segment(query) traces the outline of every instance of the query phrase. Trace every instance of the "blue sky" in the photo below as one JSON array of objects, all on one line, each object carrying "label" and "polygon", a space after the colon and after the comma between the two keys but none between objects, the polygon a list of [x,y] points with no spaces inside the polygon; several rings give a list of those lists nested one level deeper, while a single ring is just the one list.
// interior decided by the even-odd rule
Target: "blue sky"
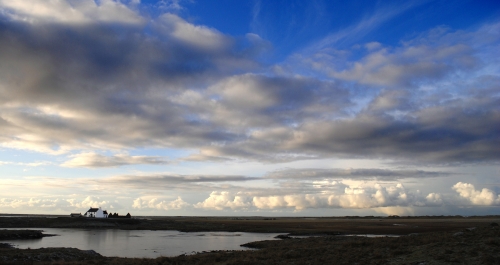
[{"label": "blue sky", "polygon": [[99,0],[15,1],[0,0],[0,212],[62,214],[85,211],[89,207],[101,206],[112,212],[130,212],[134,215],[253,215],[278,216],[500,214],[500,130],[500,55],[500,5],[494,1],[347,1],[291,1]]}]

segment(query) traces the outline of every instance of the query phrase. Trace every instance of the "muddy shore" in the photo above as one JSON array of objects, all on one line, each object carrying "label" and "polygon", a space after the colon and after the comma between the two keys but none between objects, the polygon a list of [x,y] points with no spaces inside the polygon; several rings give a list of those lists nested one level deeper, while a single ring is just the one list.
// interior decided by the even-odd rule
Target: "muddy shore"
[{"label": "muddy shore", "polygon": [[[379,218],[261,218],[195,217],[177,217],[121,220],[92,220],[76,218],[48,218],[18,217],[0,218],[0,228],[14,228],[16,224],[24,228],[65,227],[105,229],[140,229],[157,230],[162,229],[188,231],[229,231],[252,232],[274,232],[297,235],[322,235],[321,237],[301,238],[286,238],[282,240],[254,242],[245,245],[259,250],[255,251],[224,251],[200,253],[194,255],[173,257],[162,257],[154,259],[113,258],[103,257],[97,253],[70,248],[51,248],[25,250],[0,247],[0,264],[191,264],[417,264],[500,264],[500,216],[465,218],[461,217]],[[337,234],[383,234],[404,235],[400,237],[383,237],[375,238],[343,236]]]}]

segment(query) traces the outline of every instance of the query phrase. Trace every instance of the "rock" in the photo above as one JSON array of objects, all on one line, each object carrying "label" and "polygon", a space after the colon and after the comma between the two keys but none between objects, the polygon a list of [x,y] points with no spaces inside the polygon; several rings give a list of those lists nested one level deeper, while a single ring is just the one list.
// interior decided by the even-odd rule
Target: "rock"
[{"label": "rock", "polygon": [[461,236],[465,234],[462,232],[457,232],[452,235],[454,236]]},{"label": "rock", "polygon": [[476,229],[476,227],[472,227],[470,228],[466,228],[467,231],[472,231]]},{"label": "rock", "polygon": [[11,244],[7,243],[0,243],[0,248],[13,248],[13,246]]},{"label": "rock", "polygon": [[490,223],[490,226],[495,227],[495,226],[499,226],[499,224],[495,222]]},{"label": "rock", "polygon": [[86,250],[82,251],[82,252],[91,256],[101,256],[101,255],[93,250]]}]

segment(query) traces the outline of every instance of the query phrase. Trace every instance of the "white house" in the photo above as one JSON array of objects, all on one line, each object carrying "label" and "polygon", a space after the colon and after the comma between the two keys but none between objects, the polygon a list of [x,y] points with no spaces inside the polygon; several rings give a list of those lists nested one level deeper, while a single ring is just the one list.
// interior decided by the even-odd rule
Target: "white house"
[{"label": "white house", "polygon": [[84,217],[101,218],[107,218],[108,216],[108,214],[106,210],[103,211],[101,208],[102,207],[97,208],[93,208],[91,207],[84,215]]}]

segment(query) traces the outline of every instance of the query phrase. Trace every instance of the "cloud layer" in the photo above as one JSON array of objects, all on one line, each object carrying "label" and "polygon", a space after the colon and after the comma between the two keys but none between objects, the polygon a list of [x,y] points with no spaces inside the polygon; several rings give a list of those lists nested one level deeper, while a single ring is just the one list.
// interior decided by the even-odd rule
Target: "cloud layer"
[{"label": "cloud layer", "polygon": [[125,154],[120,154],[112,156],[106,156],[95,153],[90,152],[69,156],[72,158],[60,165],[66,167],[87,167],[91,168],[106,167],[114,167],[126,165],[145,164],[157,165],[161,165],[168,164],[168,161],[161,157],[136,156],[132,156]]},{"label": "cloud layer", "polygon": [[[0,91],[1,127],[0,144],[5,147],[65,155],[69,151],[119,150],[143,147],[193,148],[199,150],[184,159],[192,161],[238,159],[274,162],[326,157],[376,157],[399,159],[417,158],[428,163],[491,161],[499,157],[499,119],[498,74],[490,67],[497,62],[493,58],[499,45],[499,24],[488,25],[471,32],[454,31],[444,28],[437,28],[395,47],[387,47],[379,43],[366,43],[364,55],[357,59],[342,58],[346,65],[335,65],[336,57],[355,51],[319,50],[314,57],[301,57],[302,63],[327,75],[330,79],[286,74],[275,75],[252,73],[260,67],[255,52],[268,44],[254,34],[240,37],[228,36],[208,27],[191,23],[174,14],[166,13],[146,23],[139,12],[119,2],[109,0],[96,4],[92,0],[72,5],[64,1],[51,2],[49,6],[37,1],[32,5],[14,1],[2,1],[0,7],[5,10],[0,27]],[[152,161],[117,161],[116,155],[108,164],[148,163]],[[371,91],[364,96],[359,93],[361,88]],[[74,158],[64,166],[76,166]],[[292,65],[283,64],[281,69],[291,69]],[[359,105],[360,99],[369,103],[363,107]],[[29,23],[23,17],[35,19]]]},{"label": "cloud layer", "polygon": [[354,186],[346,185],[340,182],[335,182],[325,191],[325,186],[317,187],[317,194],[297,194],[264,196],[252,195],[252,192],[244,191],[237,192],[217,191],[212,191],[205,200],[192,204],[185,201],[179,196],[174,200],[152,196],[144,196],[133,199],[130,206],[125,206],[113,201],[102,199],[98,197],[88,196],[81,199],[73,198],[69,199],[57,198],[22,198],[16,199],[0,198],[0,209],[32,208],[74,210],[100,206],[104,208],[118,210],[132,208],[140,211],[153,209],[162,211],[183,210],[192,208],[221,211],[233,210],[240,211],[253,211],[272,210],[285,211],[289,210],[300,211],[311,209],[377,209],[381,212],[394,208],[463,206],[465,198],[466,205],[487,206],[498,206],[500,202],[500,195],[490,189],[484,188],[480,191],[475,189],[474,185],[468,183],[458,182],[451,188],[456,191],[458,196],[445,195],[438,193],[423,194],[419,191],[412,191],[399,184],[392,186],[376,184],[372,185]]}]

